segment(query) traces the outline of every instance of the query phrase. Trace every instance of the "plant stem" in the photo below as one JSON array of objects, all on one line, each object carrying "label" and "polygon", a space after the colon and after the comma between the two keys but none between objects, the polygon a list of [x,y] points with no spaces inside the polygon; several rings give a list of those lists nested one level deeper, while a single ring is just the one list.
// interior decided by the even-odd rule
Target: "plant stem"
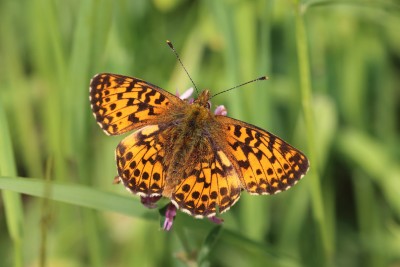
[{"label": "plant stem", "polygon": [[307,132],[308,153],[311,164],[310,171],[308,175],[311,182],[311,196],[313,215],[317,225],[322,246],[325,264],[330,262],[332,249],[332,245],[329,238],[323,204],[318,165],[316,153],[314,127],[312,101],[312,93],[310,75],[309,52],[308,54],[307,38],[303,14],[302,11],[302,5],[296,0],[294,0],[296,16],[296,38],[299,69],[300,81],[301,99]]}]

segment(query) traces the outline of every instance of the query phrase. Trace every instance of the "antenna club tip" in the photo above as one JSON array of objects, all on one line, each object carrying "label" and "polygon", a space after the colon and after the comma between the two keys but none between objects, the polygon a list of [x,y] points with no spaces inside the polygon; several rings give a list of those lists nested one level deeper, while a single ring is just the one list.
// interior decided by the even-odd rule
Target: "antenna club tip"
[{"label": "antenna club tip", "polygon": [[269,77],[267,76],[262,76],[264,77],[260,77],[259,80],[269,80]]},{"label": "antenna club tip", "polygon": [[173,48],[173,46],[171,42],[172,41],[166,40],[166,44],[167,43],[169,47]]}]

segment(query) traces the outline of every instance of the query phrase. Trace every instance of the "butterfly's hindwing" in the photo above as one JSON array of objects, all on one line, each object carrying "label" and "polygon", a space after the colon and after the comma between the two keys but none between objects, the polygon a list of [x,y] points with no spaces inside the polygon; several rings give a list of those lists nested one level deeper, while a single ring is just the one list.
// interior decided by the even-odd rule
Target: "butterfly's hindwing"
[{"label": "butterfly's hindwing", "polygon": [[165,184],[165,169],[163,165],[164,151],[162,143],[158,141],[159,127],[156,125],[150,125],[144,127],[122,140],[122,142],[117,146],[116,153],[116,158],[119,176],[124,185],[133,193],[143,196],[154,196],[161,195]]},{"label": "butterfly's hindwing", "polygon": [[180,184],[177,185],[171,199],[176,206],[185,212],[190,214],[195,217],[200,218],[205,216],[210,217],[215,215],[217,210],[217,205],[220,213],[227,211],[230,207],[236,203],[240,196],[241,188],[240,181],[236,172],[225,153],[221,150],[217,150],[209,155],[208,157],[204,158],[192,169],[190,173],[185,174]]}]

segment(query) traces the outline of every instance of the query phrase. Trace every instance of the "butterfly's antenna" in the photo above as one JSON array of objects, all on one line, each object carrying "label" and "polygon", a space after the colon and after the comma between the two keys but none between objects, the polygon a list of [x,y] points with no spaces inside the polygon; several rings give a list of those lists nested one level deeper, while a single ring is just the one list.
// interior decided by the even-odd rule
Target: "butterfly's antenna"
[{"label": "butterfly's antenna", "polygon": [[166,41],[168,45],[173,51],[181,65],[189,78],[194,86],[198,95],[199,92],[198,89],[193,80],[189,74],[187,70],[183,64],[181,60],[172,43],[168,40]]},{"label": "butterfly's antenna", "polygon": [[228,89],[215,94],[210,97],[210,99],[218,95],[226,92],[237,88],[248,84],[254,82],[262,80],[267,80],[270,78],[266,76],[263,76],[258,78],[244,83],[233,87]]}]

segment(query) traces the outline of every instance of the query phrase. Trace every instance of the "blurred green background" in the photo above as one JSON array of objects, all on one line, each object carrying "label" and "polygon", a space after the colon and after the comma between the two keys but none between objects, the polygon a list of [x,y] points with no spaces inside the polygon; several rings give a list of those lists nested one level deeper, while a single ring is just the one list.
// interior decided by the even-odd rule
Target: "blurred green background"
[{"label": "blurred green background", "polygon": [[[400,3],[396,1],[265,1],[223,0],[219,1],[149,0],[72,0],[0,0],[0,154],[0,266],[7,266],[372,266],[400,266]],[[269,130],[305,152],[311,160],[311,170],[293,189],[275,196],[253,196],[243,193],[239,202],[223,216],[225,222],[220,228],[206,220],[197,220],[179,212],[172,230],[164,233],[159,226],[162,219],[157,211],[142,207],[138,198],[112,182],[115,175],[114,149],[123,136],[107,137],[97,125],[91,113],[88,97],[89,82],[94,73],[110,72],[139,77],[173,92],[182,92],[193,85],[164,41],[171,40],[198,87],[208,88],[215,93],[263,75],[268,75],[270,80],[249,85],[214,98],[213,105],[225,104],[230,116]]]}]

